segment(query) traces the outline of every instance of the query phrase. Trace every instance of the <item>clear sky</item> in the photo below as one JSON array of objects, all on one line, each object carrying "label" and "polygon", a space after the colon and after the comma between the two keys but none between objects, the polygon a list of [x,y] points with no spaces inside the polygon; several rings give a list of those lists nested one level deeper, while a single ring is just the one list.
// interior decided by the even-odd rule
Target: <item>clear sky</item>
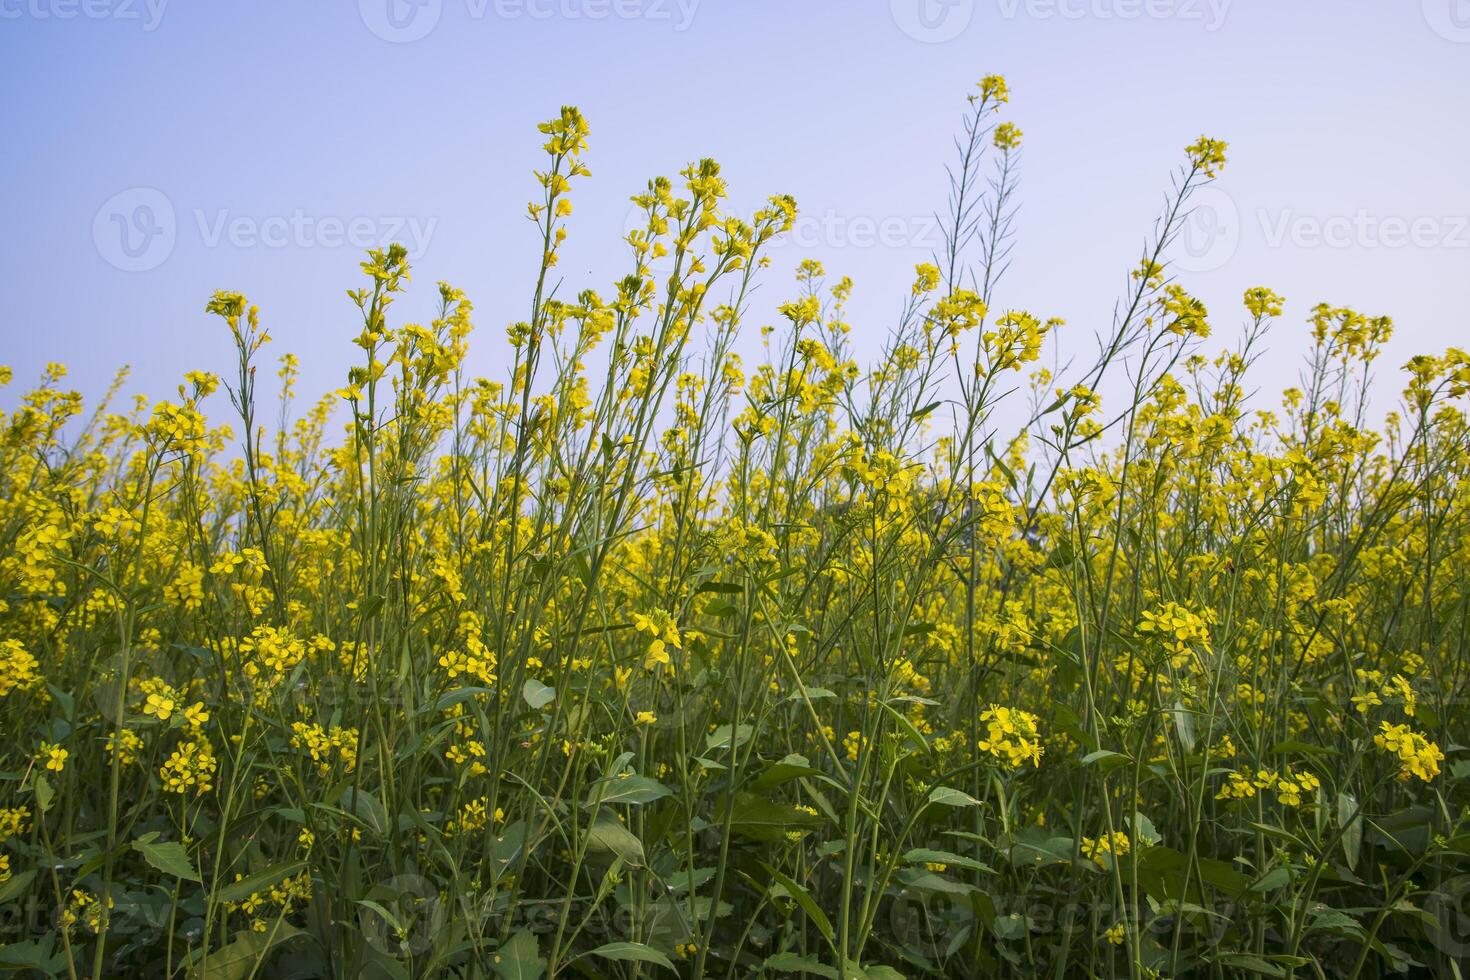
[{"label": "clear sky", "polygon": [[360,246],[398,237],[416,256],[414,293],[395,309],[409,319],[427,315],[439,278],[465,289],[478,306],[472,371],[500,373],[505,323],[524,317],[538,248],[523,213],[541,157],[535,123],[577,103],[592,123],[591,180],[582,184],[563,266],[567,291],[606,286],[625,269],[628,195],[701,155],[721,160],[736,204],[748,210],[776,191],[794,194],[804,210],[795,242],[780,249],[755,305],[756,321],[769,322],[799,257],[812,256],[857,282],[850,312],[860,351],[874,351],[893,323],[914,268],[937,240],[930,213],[945,200],[944,170],[966,95],[983,73],[1005,73],[1013,95],[1006,115],[1025,130],[1017,250],[998,302],[1065,319],[1077,346],[1106,324],[1187,144],[1203,132],[1230,141],[1229,166],[1192,226],[1183,282],[1210,306],[1218,337],[1235,336],[1245,287],[1269,284],[1290,301],[1259,381],[1276,388],[1295,379],[1310,306],[1322,300],[1395,316],[1399,329],[1385,366],[1470,338],[1470,2],[1466,0],[224,0],[0,0],[0,147],[0,358],[27,384],[50,359],[68,363],[76,387],[95,395],[121,363],[134,365],[132,390],[167,396],[185,370],[228,368],[228,337],[202,307],[214,288],[241,290],[260,306],[276,345],[299,354],[307,393],[340,384],[357,327],[344,290],[357,285]]}]

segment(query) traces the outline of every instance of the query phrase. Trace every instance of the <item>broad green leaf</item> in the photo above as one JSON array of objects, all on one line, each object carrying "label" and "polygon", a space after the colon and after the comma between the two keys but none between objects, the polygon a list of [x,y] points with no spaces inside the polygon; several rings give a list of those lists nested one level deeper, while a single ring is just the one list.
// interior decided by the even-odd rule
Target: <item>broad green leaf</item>
[{"label": "broad green leaf", "polygon": [[589,792],[587,805],[594,806],[598,804],[645,804],[671,795],[671,791],[664,785],[650,777],[638,775],[628,775],[599,781]]},{"label": "broad green leaf", "polygon": [[787,803],[774,801],[762,795],[748,792],[737,794],[732,810],[731,832],[752,839],[774,842],[783,839],[786,832],[792,830],[814,830],[823,824],[822,818]]},{"label": "broad green leaf", "polygon": [[724,749],[734,747],[738,747],[748,741],[754,729],[748,724],[741,724],[733,728],[729,723],[718,727],[707,736],[706,742],[708,750]]},{"label": "broad green leaf", "polygon": [[1081,761],[1081,765],[1086,766],[1096,765],[1105,772],[1109,772],[1127,765],[1132,761],[1129,757],[1114,751],[1101,749],[1085,755]]},{"label": "broad green leaf", "polygon": [[386,809],[376,796],[361,789],[349,785],[343,789],[339,801],[344,810],[354,816],[380,837],[385,835],[390,827]]},{"label": "broad green leaf", "polygon": [[49,812],[54,802],[55,793],[49,781],[43,773],[37,772],[34,777],[33,790],[38,807],[43,812]]},{"label": "broad green leaf", "polygon": [[966,857],[950,852],[925,848],[916,848],[905,853],[903,860],[910,864],[942,864],[948,866],[984,871],[992,870],[986,865],[974,859]]},{"label": "broad green leaf", "polygon": [[1363,831],[1362,813],[1355,798],[1350,794],[1339,792],[1337,802],[1337,812],[1338,824],[1342,831],[1341,842],[1349,870],[1355,870],[1361,850]]},{"label": "broad green leaf", "polygon": [[299,934],[301,930],[282,921],[273,932],[261,933],[245,930],[240,931],[232,942],[190,962],[187,973],[189,980],[242,980],[261,973],[260,967],[272,949]]},{"label": "broad green leaf", "polygon": [[758,791],[764,791],[794,779],[811,775],[821,775],[821,771],[813,767],[805,756],[798,754],[790,754],[770,766],[751,783],[751,789]]},{"label": "broad green leaf", "polygon": [[305,861],[291,861],[274,864],[260,872],[244,877],[220,889],[217,897],[220,902],[239,903],[255,893],[266,890],[283,880],[296,874],[306,867]]},{"label": "broad green leaf", "polygon": [[711,867],[702,867],[683,871],[678,871],[668,877],[667,883],[671,891],[675,893],[696,890],[714,877],[715,869]]},{"label": "broad green leaf", "polygon": [[817,959],[787,952],[777,954],[766,959],[764,963],[765,969],[780,972],[808,973],[834,980],[838,980],[838,974],[835,968],[821,964]]},{"label": "broad green leaf", "polygon": [[1193,753],[1196,741],[1194,719],[1194,714],[1178,700],[1174,703],[1172,713],[1175,731],[1183,748],[1186,753]]},{"label": "broad green leaf", "polygon": [[763,862],[762,866],[773,879],[783,887],[791,898],[799,905],[829,944],[834,941],[835,931],[829,919],[804,887],[791,878],[767,864]]},{"label": "broad green leaf", "polygon": [[622,858],[630,867],[643,867],[645,863],[645,855],[642,842],[620,822],[609,816],[598,817],[588,832],[588,844],[590,852]]},{"label": "broad green leaf", "polygon": [[1248,954],[1230,954],[1219,957],[1218,962],[1230,968],[1232,973],[1261,975],[1271,977],[1283,977],[1287,974],[1282,967],[1264,958]]},{"label": "broad green leaf", "polygon": [[959,895],[971,891],[970,887],[937,873],[913,868],[903,870],[899,877],[907,887],[915,890]]},{"label": "broad green leaf", "polygon": [[906,980],[905,975],[886,965],[879,964],[863,967],[861,971],[866,980]]},{"label": "broad green leaf", "polygon": [[522,694],[526,702],[534,709],[538,710],[544,707],[552,701],[556,695],[555,689],[533,678],[527,678],[523,685]]},{"label": "broad green leaf", "polygon": [[644,944],[624,941],[609,943],[592,950],[585,955],[597,956],[616,961],[640,962],[653,963],[675,972],[676,967],[663,953]]},{"label": "broad green leaf", "polygon": [[19,873],[15,873],[9,878],[0,882],[0,904],[10,901],[25,892],[35,877],[36,873],[33,869]]},{"label": "broad green leaf", "polygon": [[966,793],[954,788],[941,786],[933,789],[927,798],[930,803],[954,807],[965,807],[978,805],[980,801]]},{"label": "broad green leaf", "polygon": [[173,877],[188,881],[199,882],[200,878],[182,844],[175,842],[147,842],[139,840],[132,843],[133,849],[139,852],[152,867]]},{"label": "broad green leaf", "polygon": [[527,928],[518,932],[492,955],[492,967],[495,974],[503,980],[539,980],[545,974],[546,964],[539,951],[535,934]]},{"label": "broad green leaf", "polygon": [[1269,892],[1285,886],[1291,882],[1291,873],[1287,868],[1278,867],[1272,869],[1250,884],[1249,890],[1259,892]]}]

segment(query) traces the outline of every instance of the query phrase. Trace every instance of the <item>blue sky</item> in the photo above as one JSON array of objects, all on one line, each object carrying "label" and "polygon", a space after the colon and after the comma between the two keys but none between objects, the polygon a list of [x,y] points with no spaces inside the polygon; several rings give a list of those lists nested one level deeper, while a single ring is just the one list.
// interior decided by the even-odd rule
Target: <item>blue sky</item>
[{"label": "blue sky", "polygon": [[944,170],[966,95],[983,73],[1005,73],[1012,88],[1007,117],[1025,130],[1016,258],[998,301],[1069,321],[1063,351],[1085,357],[1093,331],[1104,328],[1187,144],[1203,132],[1230,141],[1230,163],[1194,226],[1182,280],[1208,304],[1220,339],[1236,336],[1244,288],[1269,284],[1290,301],[1258,381],[1270,389],[1295,380],[1309,307],[1322,300],[1394,316],[1399,329],[1386,366],[1421,351],[1470,343],[1470,124],[1470,0],[246,0],[0,0],[1,213],[0,358],[28,383],[50,359],[69,364],[74,386],[95,395],[121,363],[134,366],[129,390],[166,396],[187,370],[227,368],[228,338],[202,307],[214,288],[241,290],[260,306],[278,352],[298,353],[309,393],[339,385],[351,356],[359,246],[396,236],[415,252],[415,287],[398,314],[425,317],[440,278],[466,289],[478,308],[471,370],[491,375],[504,368],[503,326],[524,316],[538,247],[523,216],[540,156],[535,124],[571,102],[592,122],[591,181],[583,182],[562,267],[567,291],[606,285],[625,270],[628,196],[701,155],[721,160],[736,206],[750,210],[771,193],[793,193],[803,208],[796,241],[779,249],[753,312],[764,323],[791,290],[790,269],[808,255],[857,282],[850,314],[860,352],[875,351],[894,321],[913,271],[936,240],[931,214],[945,200]]}]

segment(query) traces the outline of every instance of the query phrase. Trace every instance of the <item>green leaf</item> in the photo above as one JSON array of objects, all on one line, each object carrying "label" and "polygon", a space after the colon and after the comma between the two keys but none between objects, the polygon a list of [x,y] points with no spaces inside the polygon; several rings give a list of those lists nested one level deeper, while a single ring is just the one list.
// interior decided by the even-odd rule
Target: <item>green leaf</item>
[{"label": "green leaf", "polygon": [[835,931],[829,919],[804,887],[791,878],[762,861],[762,866],[773,879],[783,887],[788,894],[802,909],[824,938],[830,943],[834,942]]},{"label": "green leaf", "polygon": [[701,867],[673,873],[666,879],[671,892],[677,893],[696,890],[714,876],[716,869],[709,867]]},{"label": "green leaf", "polygon": [[861,973],[869,980],[905,980],[904,975],[891,967],[882,964],[863,967]]},{"label": "green leaf", "polygon": [[[1073,865],[1076,843],[1072,838],[1057,836],[1047,828],[1031,827],[1014,834],[1009,850],[1010,861],[1017,866],[1045,866],[1055,864]],[[1095,862],[1083,860],[1077,866],[1092,872],[1100,870]]]},{"label": "green leaf", "polygon": [[434,706],[434,712],[442,712],[459,704],[475,698],[483,694],[491,694],[491,689],[483,687],[471,686],[466,686],[447,691],[438,698]]},{"label": "green leaf", "polygon": [[1149,817],[1140,812],[1135,814],[1134,829],[1134,837],[1135,841],[1148,846],[1152,846],[1160,842],[1162,838]]},{"label": "green leaf", "polygon": [[1350,937],[1360,942],[1366,938],[1361,924],[1349,915],[1337,909],[1325,908],[1314,913],[1308,928],[1312,930],[1321,930]]},{"label": "green leaf", "polygon": [[1248,954],[1229,954],[1219,958],[1217,962],[1230,967],[1232,971],[1239,971],[1273,977],[1283,977],[1287,974],[1283,968],[1263,958]]},{"label": "green leaf", "polygon": [[516,934],[492,956],[493,972],[503,980],[538,980],[545,974],[546,964],[540,955],[535,934],[524,928]]},{"label": "green leaf", "polygon": [[1250,884],[1249,889],[1256,892],[1269,892],[1283,887],[1291,882],[1291,873],[1286,867],[1278,867],[1269,871],[1258,879]]},{"label": "green leaf", "polygon": [[[1230,897],[1237,898],[1246,892],[1250,883],[1247,877],[1228,863],[1215,859],[1197,858],[1198,875],[1190,874],[1187,856],[1172,848],[1160,845],[1146,848],[1138,856],[1135,864],[1139,882],[1150,896],[1160,901],[1168,899],[1206,904],[1202,900],[1200,880]],[[1188,895],[1184,893],[1186,880],[1189,888]]]},{"label": "green leaf", "polygon": [[899,875],[905,887],[921,891],[960,895],[967,893],[971,890],[970,886],[962,884],[940,874],[924,870],[909,868]]},{"label": "green leaf", "polygon": [[192,980],[241,980],[261,973],[259,967],[273,948],[299,934],[300,930],[288,923],[281,922],[272,933],[257,933],[246,930],[239,931],[233,941],[189,963],[187,976]]},{"label": "green leaf", "polygon": [[395,914],[377,902],[369,899],[360,899],[357,904],[372,911],[396,931],[402,930],[404,927]]},{"label": "green leaf", "polygon": [[33,790],[38,807],[43,812],[49,812],[54,802],[55,793],[44,773],[37,772],[34,777]]},{"label": "green leaf", "polygon": [[929,795],[928,800],[931,803],[954,807],[965,807],[978,805],[980,801],[966,793],[950,787],[939,786],[933,789]]},{"label": "green leaf", "polygon": [[718,727],[706,737],[707,749],[711,750],[738,747],[748,741],[754,731],[750,724],[742,724],[732,729],[732,725],[726,724]]},{"label": "green leaf", "polygon": [[919,420],[925,418],[943,403],[937,400],[926,405],[910,414],[909,418],[913,420]]},{"label": "green leaf", "polygon": [[806,776],[821,775],[821,771],[813,767],[805,756],[798,754],[790,754],[770,766],[751,783],[752,789],[759,791],[768,790],[791,780]]},{"label": "green leaf", "polygon": [[793,701],[827,699],[837,697],[836,693],[829,689],[821,687],[807,687],[802,691],[789,695],[783,699],[783,703]]},{"label": "green leaf", "polygon": [[339,802],[347,812],[354,816],[375,833],[380,836],[386,835],[389,825],[387,811],[383,804],[372,794],[349,785],[343,789]]},{"label": "green leaf", "polygon": [[815,957],[804,957],[793,953],[787,952],[777,954],[766,959],[764,963],[765,969],[780,972],[797,972],[813,974],[834,980],[838,980],[838,974],[835,968],[821,964]]},{"label": "green leaf", "polygon": [[302,861],[289,861],[273,865],[260,872],[247,876],[220,889],[218,895],[219,902],[239,903],[254,893],[265,890],[304,869],[307,864]]},{"label": "green leaf", "polygon": [[741,594],[745,591],[745,587],[737,583],[728,583],[713,581],[708,581],[699,586],[696,591],[702,593],[729,594],[727,595]]},{"label": "green leaf", "polygon": [[526,702],[534,709],[538,710],[544,707],[552,701],[556,695],[555,689],[533,678],[527,678],[523,685],[522,694]]},{"label": "green leaf", "polygon": [[822,817],[798,809],[790,804],[773,801],[759,794],[746,792],[737,794],[732,810],[731,832],[750,839],[774,842],[781,840],[788,830],[812,830],[822,825]]},{"label": "green leaf", "polygon": [[132,843],[133,849],[139,852],[152,867],[175,878],[200,883],[200,878],[182,844],[175,842],[156,843],[139,840]]},{"label": "green leaf", "polygon": [[1090,753],[1082,758],[1081,765],[1086,766],[1097,765],[1106,773],[1129,764],[1132,760],[1123,754],[1109,750],[1101,749]]},{"label": "green leaf", "polygon": [[641,841],[616,819],[608,816],[598,818],[588,830],[588,847],[591,852],[618,857],[631,867],[645,867],[645,853]]},{"label": "green leaf", "polygon": [[1349,870],[1355,870],[1361,850],[1363,831],[1362,812],[1356,800],[1351,794],[1339,793],[1337,801],[1337,819],[1342,832],[1341,842]]},{"label": "green leaf", "polygon": [[592,950],[583,955],[597,956],[616,961],[641,962],[656,964],[676,972],[674,964],[661,952],[641,943],[621,941],[609,943]]},{"label": "green leaf", "polygon": [[0,905],[8,902],[25,892],[34,878],[36,873],[34,869],[12,875],[9,879],[0,883]]},{"label": "green leaf", "polygon": [[950,852],[925,848],[917,848],[909,851],[903,857],[904,863],[915,864],[941,864],[981,871],[990,871],[990,868],[979,861]]},{"label": "green leaf", "polygon": [[66,951],[57,952],[54,933],[39,941],[31,940],[9,943],[0,947],[0,968],[8,970],[27,970],[40,971],[44,976],[53,977],[65,974],[68,963]]},{"label": "green leaf", "polygon": [[1181,702],[1176,700],[1173,706],[1173,712],[1174,728],[1182,747],[1186,753],[1193,753],[1196,741],[1194,718],[1194,714],[1184,706]]},{"label": "green leaf", "polygon": [[625,804],[645,804],[673,794],[670,789],[648,776],[628,775],[602,780],[595,784],[589,792],[587,806],[594,806],[599,803],[612,805]]}]

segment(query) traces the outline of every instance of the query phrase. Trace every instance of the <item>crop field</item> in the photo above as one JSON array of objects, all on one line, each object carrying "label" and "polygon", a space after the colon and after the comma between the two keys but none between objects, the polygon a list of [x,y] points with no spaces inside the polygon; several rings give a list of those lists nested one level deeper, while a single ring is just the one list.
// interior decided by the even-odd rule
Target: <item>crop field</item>
[{"label": "crop field", "polygon": [[[1158,167],[1164,208],[1139,220],[1146,247],[1118,258],[1119,304],[1096,331],[1005,304],[1022,149],[1004,78],[988,75],[968,94],[949,167],[942,248],[915,269],[896,324],[850,325],[844,308],[853,284],[806,260],[793,283],[767,281],[766,256],[799,213],[789,196],[737,216],[718,163],[703,159],[637,193],[625,277],[595,289],[557,264],[588,169],[590,123],[570,106],[544,124],[523,234],[542,259],[524,308],[475,329],[471,297],[451,284],[427,285],[400,245],[371,250],[343,308],[341,388],[301,394],[296,360],[270,343],[271,316],[234,291],[199,295],[239,358],[189,374],[161,399],[69,391],[61,364],[11,394],[0,432],[0,970],[53,977],[537,978],[1306,977],[1459,976],[1470,959],[1470,427],[1470,357],[1457,348],[1381,364],[1391,319],[1254,286],[1237,309],[1207,311],[1168,259],[1192,200],[1226,166],[1226,143],[1204,136]],[[1303,363],[1298,387],[1263,392],[1251,380],[1268,340]],[[438,296],[437,317],[409,324],[393,305],[414,290]],[[497,350],[498,377],[474,377],[465,367],[471,341]],[[873,363],[856,363],[853,331],[886,337]],[[756,315],[755,288],[782,296]]]}]

